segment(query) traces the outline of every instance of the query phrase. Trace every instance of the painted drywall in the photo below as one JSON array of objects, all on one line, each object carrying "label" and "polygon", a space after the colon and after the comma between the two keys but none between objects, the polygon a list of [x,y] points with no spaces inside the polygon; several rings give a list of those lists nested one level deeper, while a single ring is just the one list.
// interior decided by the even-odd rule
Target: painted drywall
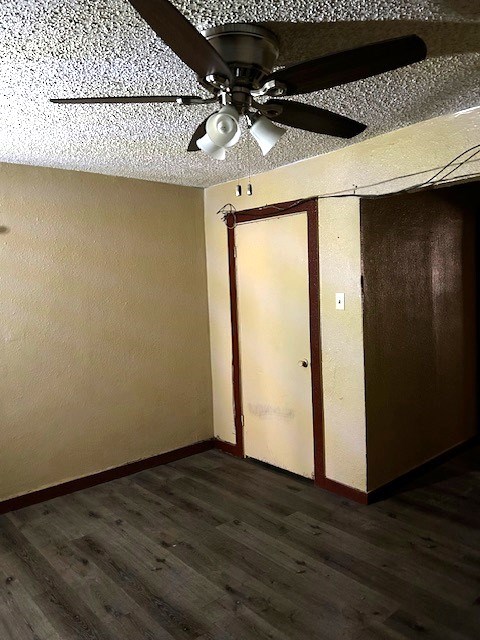
[{"label": "painted drywall", "polygon": [[[231,377],[232,360],[229,304],[228,263],[226,230],[217,212],[227,203],[233,203],[238,210],[355,188],[359,194],[388,193],[425,181],[458,154],[480,141],[480,107],[460,113],[434,119],[355,144],[339,151],[253,176],[253,196],[235,197],[235,181],[205,189],[205,218],[212,373],[214,429],[217,437],[229,442],[235,442]],[[320,223],[321,321],[325,415],[326,477],[365,491],[367,473],[360,265],[359,200],[353,197],[346,199],[323,199],[319,201]],[[346,308],[344,312],[335,312],[332,292],[345,292]],[[479,163],[471,162],[460,170],[462,174],[478,172]]]},{"label": "painted drywall", "polygon": [[[359,489],[364,489],[366,466],[366,434],[364,402],[363,322],[362,316],[359,200],[351,198],[336,200],[319,200],[320,291],[322,379],[323,383],[324,405],[325,471],[327,477]],[[336,292],[345,293],[345,310],[337,310],[335,303]]]},{"label": "painted drywall", "polygon": [[212,421],[202,190],[136,180],[13,165],[0,165],[0,320],[1,342],[0,365],[0,500],[147,457],[212,437]]}]

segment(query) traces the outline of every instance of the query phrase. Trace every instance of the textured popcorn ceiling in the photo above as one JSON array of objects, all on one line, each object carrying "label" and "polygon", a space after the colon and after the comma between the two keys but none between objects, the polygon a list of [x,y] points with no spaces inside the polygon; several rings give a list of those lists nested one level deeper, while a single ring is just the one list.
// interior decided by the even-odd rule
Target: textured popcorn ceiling
[{"label": "textured popcorn ceiling", "polygon": [[[48,102],[49,97],[191,93],[202,95],[193,73],[159,40],[126,0],[0,0],[0,161],[74,169],[204,187],[248,174],[248,149],[252,174],[327,152],[353,142],[290,129],[266,159],[245,135],[223,163],[202,154],[184,151],[197,124],[212,111],[212,106],[183,107],[175,104],[153,105],[55,105]],[[480,5],[478,0],[328,0],[314,3],[310,0],[245,0],[241,3],[210,0],[175,0],[175,5],[200,29],[228,22],[266,23],[281,39],[281,64],[289,64],[333,51],[409,33],[418,33],[428,42],[429,58],[415,66],[300,98],[304,102],[322,106],[367,123],[368,129],[354,140],[359,140],[437,116],[477,105],[480,101]]]}]

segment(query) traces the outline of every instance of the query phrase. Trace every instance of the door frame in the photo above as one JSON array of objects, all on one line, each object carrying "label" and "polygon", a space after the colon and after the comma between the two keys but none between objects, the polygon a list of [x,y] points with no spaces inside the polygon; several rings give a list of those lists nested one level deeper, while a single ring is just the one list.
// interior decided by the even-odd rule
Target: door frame
[{"label": "door frame", "polygon": [[240,224],[288,215],[307,212],[307,244],[309,283],[309,306],[311,378],[313,421],[314,471],[314,484],[325,487],[325,461],[322,370],[321,355],[320,300],[319,247],[318,198],[306,200],[285,202],[227,214],[225,221],[227,226],[231,324],[232,330],[232,369],[234,422],[236,438],[236,444],[221,442],[220,448],[233,455],[245,458],[240,355],[237,285],[237,267],[235,237],[235,227]]}]

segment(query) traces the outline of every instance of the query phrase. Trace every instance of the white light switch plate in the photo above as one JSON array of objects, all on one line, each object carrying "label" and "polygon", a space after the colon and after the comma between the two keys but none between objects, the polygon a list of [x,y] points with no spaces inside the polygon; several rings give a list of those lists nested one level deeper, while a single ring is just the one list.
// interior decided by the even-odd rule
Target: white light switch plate
[{"label": "white light switch plate", "polygon": [[336,310],[344,310],[345,308],[345,294],[343,293],[337,293],[336,292],[335,297]]}]

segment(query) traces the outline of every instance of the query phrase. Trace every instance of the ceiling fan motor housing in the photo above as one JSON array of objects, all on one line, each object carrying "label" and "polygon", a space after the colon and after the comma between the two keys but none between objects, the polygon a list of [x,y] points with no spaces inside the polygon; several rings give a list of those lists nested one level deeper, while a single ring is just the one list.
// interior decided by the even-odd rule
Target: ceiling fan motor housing
[{"label": "ceiling fan motor housing", "polygon": [[242,112],[250,107],[251,99],[250,92],[261,87],[265,78],[270,74],[277,60],[279,53],[279,45],[276,36],[266,28],[250,24],[227,24],[209,29],[204,32],[205,37],[221,56],[232,71],[233,79],[230,89],[233,104]]}]

